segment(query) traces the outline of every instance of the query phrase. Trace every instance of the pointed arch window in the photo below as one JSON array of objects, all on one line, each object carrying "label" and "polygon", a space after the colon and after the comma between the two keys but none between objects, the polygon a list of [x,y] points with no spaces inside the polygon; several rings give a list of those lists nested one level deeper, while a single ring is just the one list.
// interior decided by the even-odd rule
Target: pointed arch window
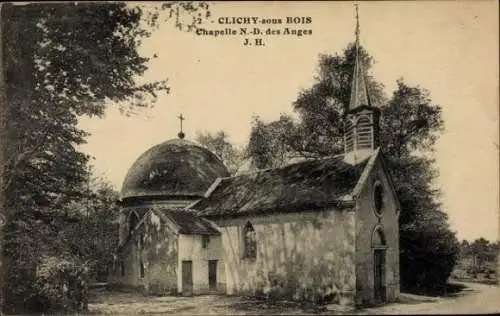
[{"label": "pointed arch window", "polygon": [[383,228],[379,225],[377,226],[376,226],[372,234],[372,247],[375,248],[387,248],[387,245],[385,235],[383,231]]},{"label": "pointed arch window", "polygon": [[257,251],[256,237],[256,233],[251,223],[249,222],[248,221],[244,228],[243,232],[244,246],[244,258],[252,259],[256,259]]},{"label": "pointed arch window", "polygon": [[138,223],[138,217],[136,213],[135,212],[131,212],[129,218],[129,231],[132,232],[133,228],[134,230]]}]

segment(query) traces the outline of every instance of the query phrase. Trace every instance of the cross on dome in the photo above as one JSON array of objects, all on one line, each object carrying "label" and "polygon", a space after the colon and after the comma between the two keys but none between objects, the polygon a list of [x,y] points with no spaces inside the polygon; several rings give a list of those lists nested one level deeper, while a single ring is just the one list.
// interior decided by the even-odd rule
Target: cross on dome
[{"label": "cross on dome", "polygon": [[178,136],[181,140],[182,139],[186,136],[185,135],[183,131],[183,122],[185,119],[185,118],[182,114],[182,113],[177,117],[180,121],[180,133],[179,131]]}]

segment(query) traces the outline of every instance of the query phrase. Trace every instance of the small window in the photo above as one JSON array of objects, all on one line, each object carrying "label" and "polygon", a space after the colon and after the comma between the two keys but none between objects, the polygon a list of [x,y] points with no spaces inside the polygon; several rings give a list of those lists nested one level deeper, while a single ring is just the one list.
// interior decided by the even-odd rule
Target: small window
[{"label": "small window", "polygon": [[122,277],[126,276],[125,275],[125,268],[123,260],[121,263],[120,261],[120,272]]},{"label": "small window", "polygon": [[244,231],[244,257],[250,259],[255,259],[257,254],[256,235],[256,233],[253,227],[249,221],[245,226]]},{"label": "small window", "polygon": [[210,241],[210,237],[207,235],[202,235],[202,247],[203,249],[207,248]]},{"label": "small window", "polygon": [[373,198],[374,208],[377,215],[381,215],[383,210],[384,205],[384,192],[383,187],[381,183],[377,181],[374,185],[373,192]]},{"label": "small window", "polygon": [[140,265],[140,277],[143,278],[144,278],[145,274],[145,270],[143,262],[141,260]]}]

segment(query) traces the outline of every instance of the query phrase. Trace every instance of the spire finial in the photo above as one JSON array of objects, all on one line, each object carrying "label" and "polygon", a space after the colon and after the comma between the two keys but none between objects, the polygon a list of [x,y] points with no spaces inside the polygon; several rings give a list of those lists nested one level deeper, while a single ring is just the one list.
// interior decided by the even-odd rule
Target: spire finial
[{"label": "spire finial", "polygon": [[351,87],[351,96],[349,106],[349,111],[362,105],[371,106],[371,102],[367,88],[365,75],[360,54],[360,41],[359,8],[358,4],[355,4],[356,17],[355,40],[355,63],[353,77]]},{"label": "spire finial", "polygon": [[185,118],[182,114],[182,113],[177,117],[180,121],[180,133],[179,131],[178,136],[181,140],[182,139],[186,136],[185,135],[183,132],[183,122],[185,119]]},{"label": "spire finial", "polygon": [[359,16],[359,8],[358,4],[355,4],[356,16],[356,27],[355,31],[356,41],[356,48],[360,47],[359,46],[359,37],[360,33]]}]

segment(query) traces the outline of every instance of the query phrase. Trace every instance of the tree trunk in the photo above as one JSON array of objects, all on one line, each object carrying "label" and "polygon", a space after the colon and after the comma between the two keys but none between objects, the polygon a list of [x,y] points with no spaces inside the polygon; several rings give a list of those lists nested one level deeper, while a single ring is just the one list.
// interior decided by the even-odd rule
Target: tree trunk
[{"label": "tree trunk", "polygon": [[0,313],[3,313],[4,301],[4,278],[5,262],[3,254],[4,250],[4,229],[6,222],[6,185],[5,173],[6,163],[6,153],[7,147],[6,142],[8,138],[7,135],[7,124],[8,110],[6,94],[6,87],[4,75],[4,67],[5,63],[4,52],[4,46],[5,40],[4,36],[6,23],[5,24],[6,11],[9,7],[9,4],[2,3],[4,4],[0,4]]},{"label": "tree trunk", "polygon": [[497,266],[496,277],[497,283],[500,287],[500,248],[496,251],[498,252],[497,255]]}]

